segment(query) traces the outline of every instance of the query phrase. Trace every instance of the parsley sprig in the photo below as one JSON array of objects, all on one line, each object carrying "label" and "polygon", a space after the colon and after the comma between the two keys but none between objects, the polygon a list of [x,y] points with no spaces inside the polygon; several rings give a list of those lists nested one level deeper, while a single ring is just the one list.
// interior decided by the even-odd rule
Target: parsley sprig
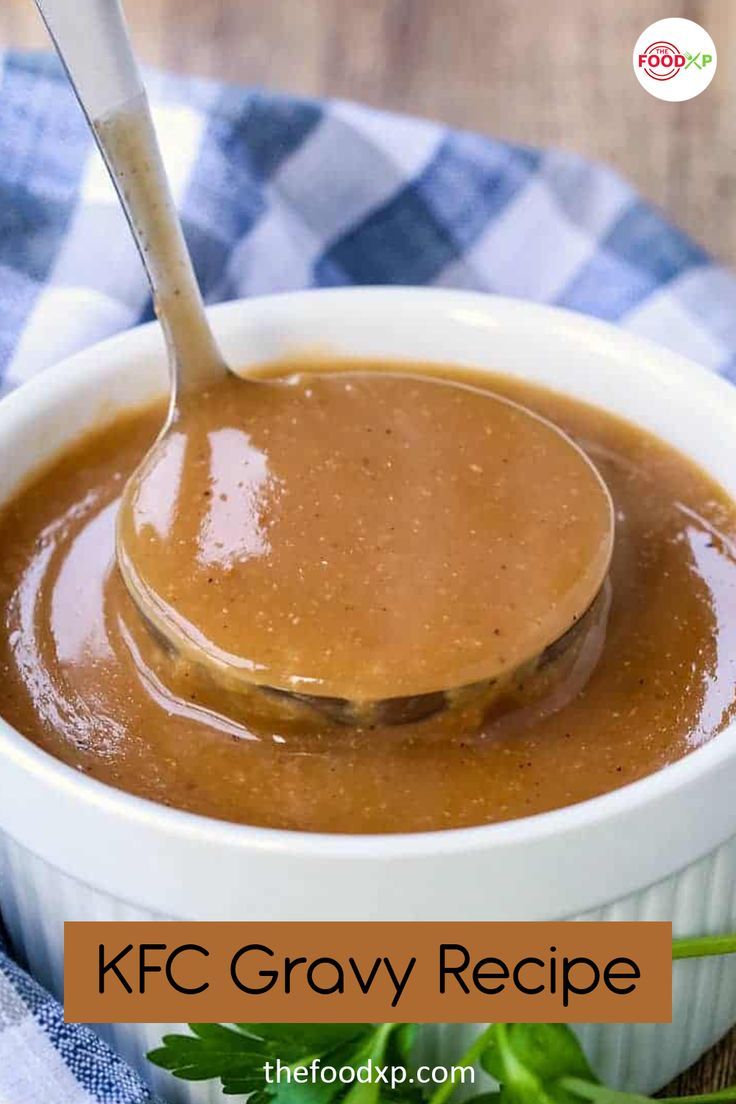
[{"label": "parsley sprig", "polygon": [[[147,1055],[152,1063],[187,1081],[221,1080],[224,1094],[249,1096],[249,1104],[448,1104],[461,1082],[459,1074],[438,1086],[424,1086],[408,1077],[404,1083],[393,1085],[375,1080],[364,1083],[326,1083],[320,1080],[266,1079],[265,1065],[279,1061],[293,1070],[308,1066],[316,1058],[322,1066],[362,1068],[368,1065],[412,1069],[412,1051],[418,1024],[189,1024],[190,1033],[165,1035],[161,1046]],[[462,1056],[454,1064],[454,1070],[478,1064],[498,1083],[498,1089],[471,1097],[463,1104],[650,1104],[652,1097],[615,1090],[600,1083],[571,1028],[562,1024],[515,1024],[495,1023],[480,1031]],[[729,935],[674,940],[673,959],[679,959],[736,953],[736,933]],[[658,1104],[736,1104],[736,1085],[719,1091],[674,1099],[659,1100]]]},{"label": "parsley sprig", "polygon": [[373,1104],[392,1099],[409,1104],[421,1104],[422,1096],[415,1086],[408,1084],[387,1094],[385,1085],[374,1082],[349,1084],[266,1080],[265,1064],[280,1062],[291,1069],[308,1066],[316,1057],[323,1066],[359,1068],[368,1064],[409,1067],[417,1024],[189,1024],[191,1035],[165,1035],[161,1047],[147,1055],[151,1062],[184,1080],[196,1081],[220,1078],[225,1094],[251,1094],[248,1104],[331,1104],[339,1098],[342,1104]]}]

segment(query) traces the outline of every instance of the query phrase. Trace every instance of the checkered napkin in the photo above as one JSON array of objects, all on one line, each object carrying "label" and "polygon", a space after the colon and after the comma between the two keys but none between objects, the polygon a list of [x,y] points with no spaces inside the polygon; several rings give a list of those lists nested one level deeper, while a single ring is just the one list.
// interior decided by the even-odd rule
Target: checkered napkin
[{"label": "checkered napkin", "polygon": [[[617,322],[736,379],[736,280],[608,170],[567,153],[521,147],[345,103],[308,101],[150,73],[148,81],[164,153],[206,301],[303,287],[355,284],[426,284],[478,289],[563,305]],[[0,61],[0,377],[7,390],[65,355],[152,316],[150,298],[138,258],[85,124],[57,63],[48,56],[10,53]],[[87,1029],[64,1025],[60,1007],[0,950],[0,1104],[141,1104],[152,1099],[136,1075]]]}]

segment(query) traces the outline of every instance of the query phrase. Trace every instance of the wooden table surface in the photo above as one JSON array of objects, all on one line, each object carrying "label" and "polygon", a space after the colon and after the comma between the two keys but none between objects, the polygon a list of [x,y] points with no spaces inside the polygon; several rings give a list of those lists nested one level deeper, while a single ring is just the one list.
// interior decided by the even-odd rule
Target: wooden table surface
[{"label": "wooden table surface", "polygon": [[[736,265],[736,0],[526,0],[300,0],[124,0],[137,48],[147,62],[185,72],[316,95],[335,95],[435,118],[511,140],[562,147],[609,162],[721,259]],[[718,71],[708,91],[688,102],[670,105],[647,95],[634,79],[630,58],[637,36],[655,19],[678,15],[696,20],[710,32],[719,51]],[[711,1090],[736,1082],[736,1031],[672,1088],[684,1093]],[[46,46],[47,40],[31,0],[3,0],[0,9],[0,46]]]}]

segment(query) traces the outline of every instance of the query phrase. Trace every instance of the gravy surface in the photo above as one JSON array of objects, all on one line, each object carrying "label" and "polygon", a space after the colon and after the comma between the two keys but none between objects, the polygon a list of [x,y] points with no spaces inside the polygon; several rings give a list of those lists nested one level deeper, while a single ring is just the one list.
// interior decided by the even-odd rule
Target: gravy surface
[{"label": "gravy surface", "polygon": [[[114,521],[123,484],[151,443],[162,418],[161,409],[136,413],[78,443],[28,484],[0,515],[0,712],[16,728],[53,755],[105,782],[163,803],[238,822],[304,830],[344,832],[417,831],[495,822],[559,807],[614,789],[685,755],[721,730],[736,714],[736,507],[704,473],[663,443],[600,411],[510,379],[421,365],[416,370],[500,393],[548,417],[579,442],[603,476],[616,506],[616,538],[611,569],[612,599],[603,654],[585,686],[557,712],[526,708],[486,722],[481,731],[469,734],[446,713],[401,726],[360,728],[324,722],[318,731],[244,723],[219,714],[209,694],[186,665],[172,664],[141,629],[114,561]],[[378,365],[387,371],[407,371],[407,366]],[[355,363],[327,367],[355,371]]]},{"label": "gravy surface", "polygon": [[356,371],[329,375],[305,372],[282,379],[251,382],[231,378],[193,398],[126,488],[119,521],[125,564],[164,631],[171,625],[183,651],[188,643],[262,685],[363,702],[453,689],[504,675],[543,652],[583,615],[602,586],[609,563],[613,531],[609,493],[588,458],[558,429],[519,406],[472,386],[421,376]]}]

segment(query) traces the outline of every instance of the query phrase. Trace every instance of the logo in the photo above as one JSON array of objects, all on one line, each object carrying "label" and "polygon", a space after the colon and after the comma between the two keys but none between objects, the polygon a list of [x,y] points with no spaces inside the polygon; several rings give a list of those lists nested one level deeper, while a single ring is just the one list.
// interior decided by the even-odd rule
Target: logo
[{"label": "logo", "polygon": [[688,19],[675,17],[656,21],[639,36],[633,51],[634,72],[640,84],[652,95],[666,101],[677,102],[691,99],[705,90],[715,75],[717,64],[716,47],[708,32],[698,24]]}]

